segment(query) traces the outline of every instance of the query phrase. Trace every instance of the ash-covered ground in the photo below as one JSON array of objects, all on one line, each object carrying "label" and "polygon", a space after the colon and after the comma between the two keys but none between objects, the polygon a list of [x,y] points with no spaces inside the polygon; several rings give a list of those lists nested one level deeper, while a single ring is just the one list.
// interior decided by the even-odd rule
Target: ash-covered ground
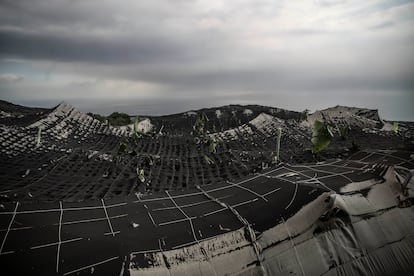
[{"label": "ash-covered ground", "polygon": [[[63,103],[52,109],[31,108],[0,101],[0,238],[2,242],[0,250],[1,271],[11,275],[240,275],[382,275],[411,272],[414,261],[414,242],[413,185],[414,153],[413,148],[414,122],[389,122],[381,119],[376,110],[338,106],[308,114],[270,107],[232,105],[157,117],[140,115],[135,124],[133,115],[129,126],[114,127],[77,110],[69,104]],[[316,120],[332,127],[333,137],[328,147],[317,154],[311,151],[312,128]],[[278,129],[282,131],[278,158],[275,163]],[[200,114],[204,114],[202,134],[196,132]]]}]

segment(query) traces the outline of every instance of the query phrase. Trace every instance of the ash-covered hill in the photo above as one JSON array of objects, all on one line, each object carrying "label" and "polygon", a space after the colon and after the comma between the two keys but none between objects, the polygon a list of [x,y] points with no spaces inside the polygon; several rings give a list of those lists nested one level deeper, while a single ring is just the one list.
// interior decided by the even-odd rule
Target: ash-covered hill
[{"label": "ash-covered hill", "polygon": [[281,119],[286,120],[292,119],[295,120],[300,119],[301,113],[278,108],[255,105],[248,105],[244,106],[238,105],[228,105],[226,106],[211,108],[206,108],[198,110],[193,110],[181,113],[163,116],[151,117],[151,121],[157,126],[164,126],[165,131],[171,134],[176,134],[187,133],[192,130],[192,127],[196,120],[198,114],[204,113],[207,117],[206,128],[209,132],[217,132],[226,130],[231,128],[235,128],[239,126],[247,123],[258,116],[262,113],[266,113]]},{"label": "ash-covered hill", "polygon": [[[52,109],[27,108],[1,101],[0,120],[0,178],[3,200],[43,200],[47,201],[59,199],[70,201],[105,198],[132,194],[136,192],[147,193],[163,190],[180,190],[230,181],[246,176],[271,166],[275,155],[277,128],[282,128],[280,161],[292,164],[320,161],[329,158],[346,157],[357,150],[376,149],[406,149],[412,147],[410,124],[401,124],[398,133],[384,130],[384,124],[375,110],[340,107],[336,107],[310,114],[307,118],[298,112],[263,106],[245,106],[233,105],[163,116],[142,116],[138,125],[139,138],[133,132],[133,119],[129,126],[115,127],[95,119],[65,102]],[[350,126],[346,137],[335,137],[328,149],[315,156],[311,152],[311,126],[316,119],[334,124]],[[211,152],[207,143],[199,142],[191,132],[199,114],[206,114],[205,136],[218,142],[215,151]]]}]

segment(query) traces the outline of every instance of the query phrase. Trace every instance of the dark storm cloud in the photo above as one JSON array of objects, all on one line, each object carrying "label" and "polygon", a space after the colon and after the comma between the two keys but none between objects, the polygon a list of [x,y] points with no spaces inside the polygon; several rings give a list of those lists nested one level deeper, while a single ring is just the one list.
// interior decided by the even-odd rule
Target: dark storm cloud
[{"label": "dark storm cloud", "polygon": [[0,53],[1,57],[10,58],[20,58],[61,61],[76,62],[108,63],[113,64],[119,63],[123,64],[134,63],[145,63],[165,61],[170,62],[180,62],[189,61],[195,57],[185,44],[181,44],[173,41],[157,38],[137,40],[126,37],[117,38],[91,37],[73,37],[56,35],[36,34],[0,30],[0,36],[1,40],[0,49]]},{"label": "dark storm cloud", "polygon": [[[190,108],[231,103],[265,103],[287,108],[302,109],[330,105],[335,98],[342,101],[333,104],[380,105],[392,98],[393,92],[399,103],[409,101],[414,90],[414,58],[411,51],[414,46],[414,2],[399,0],[377,0],[368,2],[353,0],[278,1],[270,0],[195,1],[187,0],[174,1],[160,0],[143,1],[129,0],[118,1],[66,0],[2,0],[0,4],[0,72],[3,80],[0,84],[0,97],[14,101],[59,102],[63,98],[76,104],[89,104],[91,110],[117,103],[130,99],[136,101],[146,110],[151,106],[149,113],[177,112]],[[349,100],[342,95],[346,92],[361,97]],[[393,112],[401,112],[394,104],[389,109]]]},{"label": "dark storm cloud", "polygon": [[[190,29],[182,32],[169,22],[181,13],[174,9],[180,9],[182,1],[175,1],[175,4],[157,0],[148,2],[136,1],[119,1],[119,5],[115,5],[116,1],[46,1],[32,0],[30,1],[4,1],[0,3],[0,55],[4,58],[18,58],[60,61],[120,64],[136,63],[169,62],[183,63],[202,58],[210,58],[214,53],[217,47],[224,47],[227,39],[219,31],[207,30],[201,33]],[[135,14],[129,11],[129,6],[139,12]]]},{"label": "dark storm cloud", "polygon": [[349,91],[367,89],[387,89],[394,90],[394,89],[411,91],[414,87],[414,79],[410,76],[398,76],[385,78],[383,79],[379,76],[367,76],[367,74],[358,75],[357,73],[338,71],[336,75],[332,72],[326,75],[320,74],[311,74],[304,70],[285,68],[274,69],[270,68],[257,68],[255,69],[233,69],[228,71],[224,70],[196,72],[163,72],[160,69],[157,73],[151,74],[144,72],[130,75],[130,79],[139,79],[140,77],[148,81],[170,85],[178,89],[182,89],[194,91],[201,88],[211,90],[220,91],[266,91],[273,92],[291,90],[301,91],[336,90],[347,90]]}]

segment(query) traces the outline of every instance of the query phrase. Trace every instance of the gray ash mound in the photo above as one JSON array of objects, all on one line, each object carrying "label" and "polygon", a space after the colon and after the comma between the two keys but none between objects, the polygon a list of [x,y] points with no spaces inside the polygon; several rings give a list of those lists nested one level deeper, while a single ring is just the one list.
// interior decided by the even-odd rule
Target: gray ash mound
[{"label": "gray ash mound", "polygon": [[[373,110],[343,107],[338,107],[316,112],[304,119],[301,113],[277,108],[253,105],[247,106],[232,105],[158,117],[152,116],[142,117],[138,128],[141,132],[139,138],[133,137],[133,126],[115,127],[95,119],[64,102],[53,109],[28,108],[1,101],[0,128],[0,180],[2,184],[1,201],[53,201],[57,200],[76,201],[124,196],[139,192],[144,194],[166,190],[182,190],[234,180],[257,172],[272,165],[272,159],[275,155],[277,128],[282,128],[280,160],[285,163],[295,164],[325,160],[331,158],[346,157],[360,149],[412,149],[410,123],[400,124],[399,134],[383,130],[385,124],[379,117],[377,111]],[[311,125],[316,119],[350,127],[346,138],[335,138],[327,150],[315,156],[310,151]],[[205,124],[206,135],[217,140],[216,152],[212,155],[206,143],[196,143],[192,131],[198,114],[205,114],[208,119]],[[39,127],[41,132],[37,142]]]}]

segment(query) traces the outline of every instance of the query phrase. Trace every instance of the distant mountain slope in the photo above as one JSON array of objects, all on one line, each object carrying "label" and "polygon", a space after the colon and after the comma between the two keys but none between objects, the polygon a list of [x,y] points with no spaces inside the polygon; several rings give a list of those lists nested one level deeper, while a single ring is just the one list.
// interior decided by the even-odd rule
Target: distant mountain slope
[{"label": "distant mountain slope", "polygon": [[28,114],[42,112],[46,112],[50,110],[50,109],[34,107],[28,107],[20,105],[18,105],[2,100],[0,100],[0,110],[4,112],[10,113],[21,114]]},{"label": "distant mountain slope", "polygon": [[14,104],[6,101],[0,100],[0,124],[25,126],[34,122],[41,118],[46,114],[53,109],[40,108],[32,107],[27,107],[19,105]]}]

